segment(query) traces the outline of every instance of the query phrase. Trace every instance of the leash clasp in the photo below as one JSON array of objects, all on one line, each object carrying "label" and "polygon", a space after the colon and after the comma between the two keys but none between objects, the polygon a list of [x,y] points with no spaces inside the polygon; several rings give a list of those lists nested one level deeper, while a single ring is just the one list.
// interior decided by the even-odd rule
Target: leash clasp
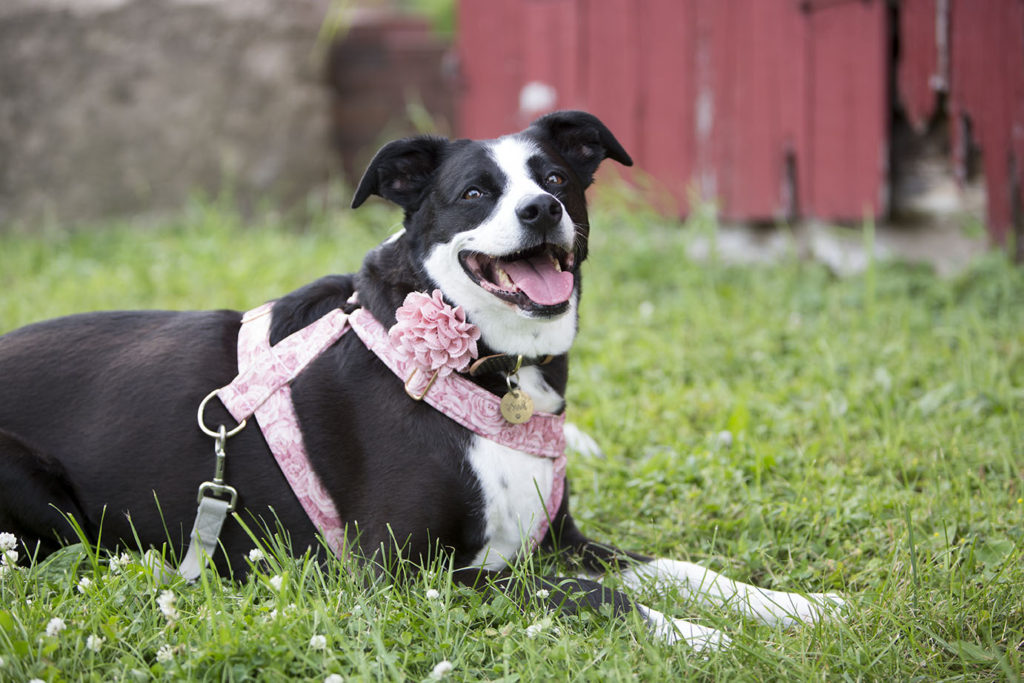
[{"label": "leash clasp", "polygon": [[228,513],[234,511],[236,507],[238,496],[237,489],[224,483],[224,475],[226,460],[225,444],[227,439],[241,431],[246,426],[246,420],[242,420],[236,427],[229,431],[221,424],[216,432],[209,429],[204,423],[203,417],[206,405],[216,394],[216,390],[206,396],[200,404],[197,417],[200,429],[206,434],[214,438],[215,462],[215,472],[212,481],[206,481],[199,485],[196,502],[201,503],[207,495],[229,499]]},{"label": "leash clasp", "polygon": [[199,486],[197,494],[197,502],[201,503],[204,497],[208,494],[219,497],[229,497],[229,505],[228,512],[235,511],[238,495],[237,489],[224,483],[223,478],[226,460],[226,452],[224,447],[228,434],[226,429],[222,424],[215,439],[215,473],[212,481],[204,482]]}]

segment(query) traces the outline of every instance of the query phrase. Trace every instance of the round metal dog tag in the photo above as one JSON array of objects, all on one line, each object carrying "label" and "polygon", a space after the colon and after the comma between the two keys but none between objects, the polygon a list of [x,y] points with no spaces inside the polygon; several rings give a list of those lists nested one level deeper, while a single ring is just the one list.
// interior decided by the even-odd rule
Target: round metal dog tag
[{"label": "round metal dog tag", "polygon": [[500,409],[503,416],[510,424],[521,424],[526,422],[532,417],[534,410],[533,402],[529,395],[518,388],[514,388],[502,397],[500,404]]}]

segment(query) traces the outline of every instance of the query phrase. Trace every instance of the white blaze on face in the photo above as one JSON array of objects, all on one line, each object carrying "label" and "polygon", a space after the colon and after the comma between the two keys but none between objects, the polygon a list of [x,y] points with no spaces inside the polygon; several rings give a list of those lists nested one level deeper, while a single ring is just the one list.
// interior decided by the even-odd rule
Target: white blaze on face
[{"label": "white blaze on face", "polygon": [[[575,336],[578,292],[574,291],[569,298],[567,310],[560,315],[552,317],[535,316],[481,288],[464,270],[458,256],[465,250],[496,257],[507,256],[534,245],[534,239],[521,224],[516,214],[516,208],[526,198],[548,193],[532,177],[528,164],[530,158],[541,153],[540,149],[530,141],[514,137],[505,137],[488,144],[488,152],[505,176],[505,184],[491,214],[476,228],[458,233],[449,241],[434,246],[425,262],[426,271],[450,300],[463,307],[469,320],[479,327],[484,343],[497,351],[530,355],[559,354],[569,351]],[[574,225],[565,208],[557,229],[547,238],[570,253],[573,247]]]}]

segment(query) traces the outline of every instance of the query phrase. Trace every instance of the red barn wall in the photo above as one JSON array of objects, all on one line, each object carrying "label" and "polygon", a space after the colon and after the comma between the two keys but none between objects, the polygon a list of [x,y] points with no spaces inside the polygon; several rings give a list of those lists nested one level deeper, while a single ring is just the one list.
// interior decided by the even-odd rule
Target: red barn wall
[{"label": "red barn wall", "polygon": [[[558,108],[585,108],[605,120],[637,162],[637,176],[662,191],[674,210],[686,214],[692,196],[717,201],[723,218],[739,220],[773,220],[808,217],[845,221],[885,217],[889,207],[889,149],[893,85],[909,121],[919,131],[927,126],[947,91],[950,117],[969,118],[975,141],[983,150],[993,236],[999,242],[1022,213],[1015,187],[1024,169],[1024,0],[902,0],[892,12],[888,0],[460,0],[458,43],[464,81],[460,107],[461,133],[471,137],[490,137],[517,130],[541,113]],[[519,98],[529,83],[539,84],[548,98]],[[898,65],[892,52],[894,30],[901,45]]]},{"label": "red barn wall", "polygon": [[[965,161],[963,153],[966,142],[962,137],[968,120],[975,141],[980,147],[987,194],[987,209],[990,233],[996,243],[1004,243],[1009,232],[1015,225],[1021,231],[1021,177],[1024,173],[1024,0],[951,0],[949,23],[951,32],[950,51],[950,114],[954,124],[954,159],[962,174]],[[1018,249],[1024,236],[1019,233]]]}]

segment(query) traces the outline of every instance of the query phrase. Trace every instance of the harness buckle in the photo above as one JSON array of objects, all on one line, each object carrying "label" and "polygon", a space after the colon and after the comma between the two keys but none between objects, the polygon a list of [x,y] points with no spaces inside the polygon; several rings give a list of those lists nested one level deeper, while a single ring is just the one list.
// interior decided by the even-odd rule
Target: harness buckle
[{"label": "harness buckle", "polygon": [[417,373],[418,368],[414,368],[412,373],[409,376],[404,385],[407,395],[416,401],[422,401],[429,391],[438,377],[440,369],[436,370],[430,378],[424,389],[417,395],[411,388],[413,380]]}]

